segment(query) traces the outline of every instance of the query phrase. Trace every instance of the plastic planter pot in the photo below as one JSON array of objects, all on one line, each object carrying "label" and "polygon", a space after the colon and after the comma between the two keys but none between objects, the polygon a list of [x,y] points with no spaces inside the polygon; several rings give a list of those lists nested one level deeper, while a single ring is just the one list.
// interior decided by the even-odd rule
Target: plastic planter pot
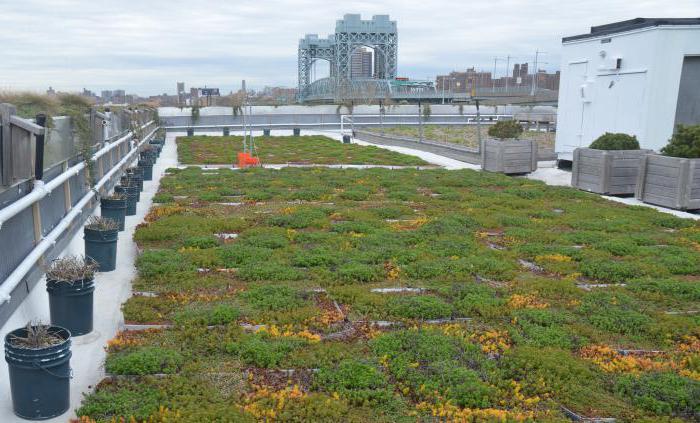
[{"label": "plastic planter pot", "polygon": [[108,230],[98,230],[87,228],[84,228],[85,256],[94,260],[99,266],[99,272],[106,272],[116,269],[116,262],[118,229]]},{"label": "plastic planter pot", "polygon": [[153,163],[149,160],[139,160],[138,164],[143,170],[143,180],[146,181],[151,181],[153,178]]},{"label": "plastic planter pot", "polygon": [[[143,169],[137,166],[129,169],[127,171],[128,174],[130,179],[135,181],[137,183],[139,190],[139,192],[143,191],[143,173],[144,175]],[[140,195],[139,197],[139,202],[140,200]]]},{"label": "plastic planter pot", "polygon": [[15,336],[26,337],[26,328],[16,329],[5,336],[5,359],[8,364],[11,393],[14,413],[21,418],[35,420],[44,420],[58,416],[66,412],[70,405],[70,373],[71,343],[70,339],[71,333],[65,328],[53,326],[48,330],[64,339],[61,344],[39,349],[27,349],[13,346],[10,341]]},{"label": "plastic planter pot", "polygon": [[[136,202],[140,201],[140,193],[139,186],[134,176],[132,175],[126,175],[128,176],[123,176],[120,181],[121,185],[126,187],[130,187],[134,192],[135,196],[135,200]],[[129,215],[127,211],[127,216]]]},{"label": "plastic planter pot", "polygon": [[293,136],[300,136],[301,130],[300,128],[294,128],[293,131]]},{"label": "plastic planter pot", "polygon": [[73,336],[79,336],[92,332],[93,328],[93,306],[94,278],[70,282],[47,279],[46,287],[49,297],[49,302],[51,321],[52,325],[58,326],[68,329]]},{"label": "plastic planter pot", "polygon": [[[127,205],[125,215],[128,216],[132,216],[136,214],[137,200],[138,190],[136,186],[128,185],[129,182],[127,179],[126,183],[127,185],[119,185],[115,186],[115,193],[124,193],[127,197]],[[124,183],[124,181],[121,182]]]},{"label": "plastic planter pot", "polygon": [[266,136],[270,136],[270,129],[264,129],[263,131],[263,135]]},{"label": "plastic planter pot", "polygon": [[228,127],[224,127],[223,130],[223,136],[229,136],[230,132],[230,129]]},{"label": "plastic planter pot", "polygon": [[157,152],[157,148],[155,147],[151,147],[151,148],[140,153],[140,157],[142,161],[143,160],[150,162],[151,164],[155,164],[156,160]]},{"label": "plastic planter pot", "polygon": [[190,136],[188,137],[194,136],[194,129],[192,128],[188,128],[187,131],[187,136]]},{"label": "plastic planter pot", "polygon": [[111,219],[118,223],[119,227],[119,231],[124,231],[125,219],[127,209],[128,197],[124,196],[122,199],[106,198],[101,198],[100,202],[101,204],[101,216],[107,218]]}]

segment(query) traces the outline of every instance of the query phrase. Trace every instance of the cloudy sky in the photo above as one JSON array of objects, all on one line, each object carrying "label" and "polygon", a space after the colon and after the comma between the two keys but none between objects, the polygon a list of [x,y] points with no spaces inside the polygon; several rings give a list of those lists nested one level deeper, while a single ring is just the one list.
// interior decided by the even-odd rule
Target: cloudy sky
[{"label": "cloudy sky", "polygon": [[306,33],[331,34],[334,30],[334,21],[346,13],[359,13],[368,18],[375,14],[388,14],[399,23],[399,75],[417,78],[433,78],[438,74],[472,66],[493,71],[494,56],[504,58],[498,65],[500,75],[505,71],[505,56],[513,56],[510,62],[532,62],[535,50],[545,51],[543,68],[558,70],[561,37],[588,32],[590,26],[638,17],[700,17],[700,0],[497,0],[483,1],[445,0],[374,0],[341,2],[313,0],[110,0],[0,0],[0,90],[23,90],[44,91],[48,86],[67,91],[121,88],[144,95],[175,92],[176,81],[185,81],[187,86],[219,87],[226,91],[238,88],[242,79],[255,88],[271,85],[296,86],[296,59],[298,39]]}]

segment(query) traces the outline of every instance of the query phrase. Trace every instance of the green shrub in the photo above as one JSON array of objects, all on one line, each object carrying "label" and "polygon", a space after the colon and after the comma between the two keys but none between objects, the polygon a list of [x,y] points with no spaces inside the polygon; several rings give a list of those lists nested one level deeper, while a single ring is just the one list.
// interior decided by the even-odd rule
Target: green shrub
[{"label": "green shrub", "polygon": [[141,347],[137,349],[111,354],[107,358],[105,364],[105,369],[108,373],[124,375],[143,375],[161,373],[176,373],[185,361],[179,352],[173,350],[157,347]]},{"label": "green shrub", "polygon": [[636,136],[623,133],[610,133],[606,132],[591,143],[590,148],[601,150],[636,150],[640,149],[640,146]]},{"label": "green shrub", "polygon": [[688,158],[700,158],[700,125],[688,126],[678,125],[674,134],[666,146],[661,149],[661,153],[666,156]]},{"label": "green shrub", "polygon": [[495,124],[489,127],[488,131],[488,135],[500,139],[507,139],[518,138],[522,134],[523,130],[522,126],[518,122],[514,120],[500,120]]},{"label": "green shrub", "polygon": [[686,417],[691,419],[698,416],[700,412],[700,382],[671,373],[646,373],[639,375],[624,375],[619,378],[615,386],[615,390],[643,409],[659,415],[670,415]]},{"label": "green shrub", "polygon": [[393,315],[401,318],[418,319],[435,319],[449,317],[452,312],[451,306],[441,299],[437,297],[424,295],[414,295],[412,296],[400,296],[390,300],[388,306],[389,312]]}]

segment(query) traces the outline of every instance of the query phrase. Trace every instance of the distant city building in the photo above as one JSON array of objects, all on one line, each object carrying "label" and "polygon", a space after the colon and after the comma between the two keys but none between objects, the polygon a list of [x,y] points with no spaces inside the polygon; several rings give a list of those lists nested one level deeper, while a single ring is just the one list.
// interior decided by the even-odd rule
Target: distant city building
[{"label": "distant city building", "polygon": [[369,78],[373,77],[372,72],[372,52],[364,48],[359,48],[352,53],[351,58],[351,78]]},{"label": "distant city building", "polygon": [[507,87],[513,88],[532,87],[533,80],[537,89],[547,89],[555,91],[559,89],[560,72],[548,73],[544,70],[540,70],[535,74],[529,74],[529,63],[517,63],[513,65],[510,75],[494,79],[491,72],[476,71],[475,68],[470,68],[463,72],[454,71],[447,75],[440,75],[436,77],[436,89],[439,91],[446,91],[458,93],[469,93],[472,89],[501,88],[505,89]]}]

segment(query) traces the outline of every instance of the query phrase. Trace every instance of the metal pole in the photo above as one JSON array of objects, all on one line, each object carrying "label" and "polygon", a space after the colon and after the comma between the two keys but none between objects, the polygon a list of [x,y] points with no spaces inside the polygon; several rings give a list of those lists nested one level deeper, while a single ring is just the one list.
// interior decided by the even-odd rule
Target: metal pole
[{"label": "metal pole", "polygon": [[423,142],[423,129],[422,114],[422,110],[420,94],[421,93],[419,90],[418,109],[419,129],[419,142]]},{"label": "metal pole", "polygon": [[510,72],[509,65],[511,56],[508,55],[507,58],[506,70],[505,77],[506,78],[505,83],[505,90],[506,94],[508,93],[509,83],[509,70]]},{"label": "metal pole", "polygon": [[495,92],[496,79],[497,67],[497,57],[495,57],[494,60],[494,69],[492,77],[492,92]]}]

